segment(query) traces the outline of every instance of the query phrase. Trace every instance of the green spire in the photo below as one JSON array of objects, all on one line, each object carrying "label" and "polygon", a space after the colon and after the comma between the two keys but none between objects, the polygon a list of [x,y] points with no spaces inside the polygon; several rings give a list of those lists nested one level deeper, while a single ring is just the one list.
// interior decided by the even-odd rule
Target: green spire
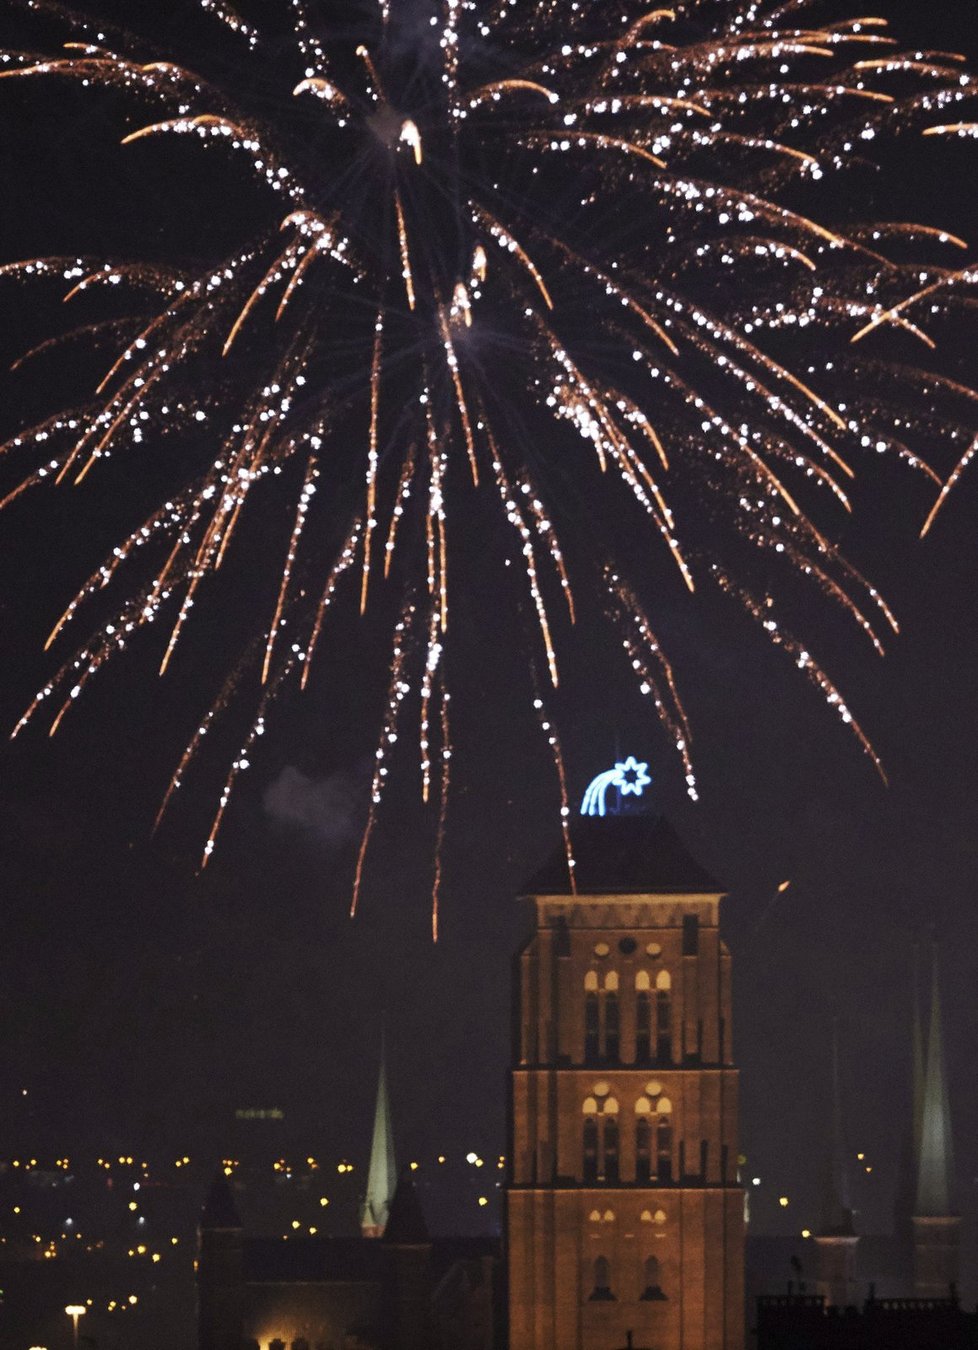
[{"label": "green spire", "polygon": [[397,1182],[397,1176],[386,1071],[385,1034],[382,1030],[378,1084],[367,1186],[361,1217],[361,1228],[365,1237],[381,1237],[386,1227],[391,1205]]},{"label": "green spire", "polygon": [[920,944],[915,942],[914,949],[912,1024],[911,1028],[912,1084],[912,1132],[913,1158],[915,1167],[919,1166],[923,1113],[925,1071],[920,990]]},{"label": "green spire", "polygon": [[951,1206],[951,1188],[953,1165],[949,1104],[944,1059],[937,945],[935,941],[933,948],[932,992],[920,1118],[920,1137],[915,1215],[920,1216],[946,1216],[953,1213]]},{"label": "green spire", "polygon": [[838,1019],[834,1017],[832,1032],[832,1101],[831,1132],[825,1165],[819,1236],[850,1236],[854,1234],[851,1209],[849,1205],[845,1139],[842,1108],[839,1058]]}]

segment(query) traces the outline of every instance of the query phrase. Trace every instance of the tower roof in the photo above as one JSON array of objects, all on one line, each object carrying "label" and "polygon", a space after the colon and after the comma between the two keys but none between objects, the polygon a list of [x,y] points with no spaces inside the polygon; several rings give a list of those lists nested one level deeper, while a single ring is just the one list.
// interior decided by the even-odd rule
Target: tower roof
[{"label": "tower roof", "polygon": [[387,1223],[397,1183],[396,1165],[386,1073],[386,1052],[385,1037],[382,1031],[379,1072],[367,1186],[361,1217],[361,1227],[370,1235],[376,1236],[383,1232]]},{"label": "tower roof", "polygon": [[[724,888],[695,861],[669,822],[661,815],[624,814],[599,816],[577,816],[569,826],[578,894],[685,894],[720,895]],[[522,888],[525,895],[568,895],[571,890],[566,853],[562,844],[538,872]]]},{"label": "tower roof", "polygon": [[919,1216],[946,1216],[952,1214],[951,1198],[953,1167],[951,1126],[943,1046],[942,1015],[939,984],[938,949],[935,942],[933,952],[931,1005],[926,1050],[916,1194],[915,1214]]},{"label": "tower roof", "polygon": [[384,1235],[384,1242],[398,1245],[425,1245],[431,1241],[421,1206],[409,1169],[405,1167],[401,1172],[391,1204]]},{"label": "tower roof", "polygon": [[210,1185],[201,1214],[200,1225],[201,1229],[242,1229],[242,1224],[229,1184],[222,1172],[216,1176]]}]

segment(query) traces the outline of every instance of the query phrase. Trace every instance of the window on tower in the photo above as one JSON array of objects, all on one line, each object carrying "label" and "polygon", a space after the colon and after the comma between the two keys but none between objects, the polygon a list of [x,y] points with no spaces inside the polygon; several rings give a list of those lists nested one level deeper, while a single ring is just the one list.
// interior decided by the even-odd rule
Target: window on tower
[{"label": "window on tower", "polygon": [[604,1123],[603,1154],[603,1171],[605,1183],[617,1184],[619,1180],[619,1131],[617,1117],[612,1115],[605,1118]]},{"label": "window on tower", "polygon": [[670,1062],[672,1058],[672,1018],[671,995],[671,979],[668,971],[660,971],[656,980],[656,1057],[658,1061]]},{"label": "window on tower", "polygon": [[611,1288],[611,1272],[609,1260],[602,1256],[598,1256],[593,1263],[592,1274],[593,1286],[588,1301],[615,1301],[615,1296]]},{"label": "window on tower", "polygon": [[638,1116],[636,1120],[636,1182],[640,1184],[647,1183],[651,1180],[651,1127],[649,1117],[647,1113]]},{"label": "window on tower", "polygon": [[610,972],[605,982],[604,1035],[604,1058],[612,1062],[617,1062],[619,1058],[620,1040],[620,1020],[619,1013],[618,980],[616,972]]},{"label": "window on tower", "polygon": [[597,1104],[594,1098],[587,1098],[584,1104],[584,1114],[582,1128],[582,1178],[585,1183],[596,1183],[598,1179],[598,1125],[596,1116]]},{"label": "window on tower", "polygon": [[644,1263],[644,1289],[641,1297],[641,1301],[656,1301],[665,1300],[666,1296],[662,1290],[660,1280],[660,1261],[654,1256],[649,1256]]},{"label": "window on tower", "polygon": [[666,1098],[660,1098],[656,1104],[657,1117],[656,1128],[656,1152],[657,1158],[656,1175],[659,1182],[668,1182],[672,1180],[672,1164],[673,1134],[671,1112],[671,1102]]},{"label": "window on tower", "polygon": [[599,1007],[597,974],[590,970],[585,977],[585,1002],[584,1006],[585,1028],[585,1062],[593,1062],[597,1060],[599,1053]]},{"label": "window on tower", "polygon": [[635,978],[636,998],[636,1030],[635,1063],[647,1063],[651,1057],[652,1004],[650,976],[647,971],[638,971]]}]

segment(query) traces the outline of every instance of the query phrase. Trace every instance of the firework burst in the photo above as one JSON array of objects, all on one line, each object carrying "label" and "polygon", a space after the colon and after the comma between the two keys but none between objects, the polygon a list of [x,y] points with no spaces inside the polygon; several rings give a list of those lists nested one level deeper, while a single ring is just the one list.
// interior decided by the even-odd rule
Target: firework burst
[{"label": "firework burst", "polygon": [[[41,344],[31,359],[78,340],[115,344],[107,371],[88,402],[18,433],[2,448],[6,459],[35,454],[1,504],[42,483],[79,484],[111,456],[138,462],[171,436],[197,447],[198,466],[80,588],[52,633],[52,643],[106,587],[121,596],[113,612],[43,686],[16,728],[52,707],[52,731],[94,676],[144,628],[161,627],[160,670],[165,671],[213,574],[236,561],[246,519],[287,503],[289,524],[262,557],[277,579],[260,631],[197,726],[166,793],[165,809],[218,716],[237,698],[256,699],[250,730],[230,769],[203,858],[210,857],[229,797],[281,690],[306,684],[340,599],[366,612],[381,589],[402,589],[355,898],[403,718],[416,717],[420,787],[444,838],[451,757],[446,661],[452,590],[450,560],[471,501],[490,501],[525,573],[527,609],[535,624],[534,703],[557,768],[572,879],[564,760],[535,666],[557,687],[562,632],[576,620],[574,586],[600,591],[625,656],[678,755],[690,794],[696,795],[689,726],[673,671],[638,595],[668,566],[688,589],[718,587],[805,671],[875,761],[870,743],[809,649],[773,617],[776,578],[799,578],[842,607],[877,650],[895,621],[878,592],[840,554],[819,514],[849,511],[850,482],[866,451],[891,454],[940,486],[924,455],[945,445],[964,463],[974,452],[974,392],[902,359],[902,344],[929,352],[942,314],[973,301],[977,271],[953,263],[964,242],[927,224],[828,222],[821,202],[892,133],[974,136],[955,110],[976,93],[956,54],[901,50],[879,18],[819,22],[809,4],[703,0],[658,9],[624,0],[383,0],[364,4],[279,0],[272,44],[244,9],[198,0],[220,60],[195,47],[192,58],[45,0],[21,4],[46,36],[59,25],[64,46],[3,53],[0,78],[73,82],[132,95],[134,113],[123,144],[182,137],[251,166],[270,228],[195,267],[170,268],[130,259],[38,258],[6,264],[0,276],[133,297],[133,319],[99,319]],[[630,532],[648,530],[647,575],[623,579],[612,536],[586,549],[568,524],[568,479],[579,497],[611,504]],[[743,584],[757,555],[772,583],[761,597]]]}]

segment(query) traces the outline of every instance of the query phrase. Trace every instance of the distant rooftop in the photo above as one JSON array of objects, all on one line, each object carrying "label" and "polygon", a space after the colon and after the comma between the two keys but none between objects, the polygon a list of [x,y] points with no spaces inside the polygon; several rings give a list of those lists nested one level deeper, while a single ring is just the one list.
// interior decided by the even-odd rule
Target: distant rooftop
[{"label": "distant rooftop", "polygon": [[239,1229],[243,1226],[228,1182],[222,1173],[214,1178],[209,1188],[201,1214],[200,1225],[202,1229]]},{"label": "distant rooftop", "polygon": [[[724,888],[694,860],[673,828],[663,816],[630,813],[620,815],[578,816],[573,819],[570,828],[578,894],[722,894]],[[525,883],[521,893],[528,895],[567,895],[571,891],[565,850],[562,843],[540,870]]]}]

